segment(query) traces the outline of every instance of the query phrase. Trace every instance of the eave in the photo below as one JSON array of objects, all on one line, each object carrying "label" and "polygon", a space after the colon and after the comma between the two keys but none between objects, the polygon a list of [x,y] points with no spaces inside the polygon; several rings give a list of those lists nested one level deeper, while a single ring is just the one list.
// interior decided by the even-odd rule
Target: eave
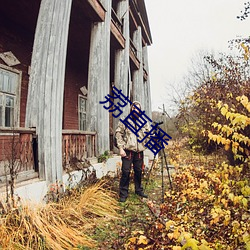
[{"label": "eave", "polygon": [[97,22],[103,22],[105,19],[106,10],[105,9],[99,0],[76,0],[79,7],[86,16],[87,17],[92,21]]}]

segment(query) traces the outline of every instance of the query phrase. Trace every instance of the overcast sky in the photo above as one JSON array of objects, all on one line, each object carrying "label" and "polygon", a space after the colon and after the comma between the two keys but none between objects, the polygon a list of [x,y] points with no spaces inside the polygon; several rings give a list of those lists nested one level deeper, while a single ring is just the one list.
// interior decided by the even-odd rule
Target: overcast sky
[{"label": "overcast sky", "polygon": [[250,37],[250,16],[246,21],[241,21],[236,18],[244,8],[244,0],[145,0],[151,32],[153,40],[153,44],[148,48],[149,58],[149,69],[151,85],[152,105],[153,110],[157,110],[164,102],[167,107],[170,100],[169,93],[172,92],[170,84],[179,84],[182,77],[187,71],[190,64],[190,60],[201,50],[210,51],[223,51],[227,50],[229,40],[239,37]]}]

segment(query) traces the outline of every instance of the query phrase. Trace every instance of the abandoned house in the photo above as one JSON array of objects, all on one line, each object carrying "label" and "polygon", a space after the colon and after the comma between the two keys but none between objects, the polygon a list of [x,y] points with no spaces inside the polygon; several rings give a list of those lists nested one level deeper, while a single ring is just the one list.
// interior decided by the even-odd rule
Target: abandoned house
[{"label": "abandoned house", "polygon": [[[105,100],[105,96],[112,93],[112,87],[116,87],[132,101],[137,100],[141,102],[146,114],[151,117],[151,105],[149,72],[147,48],[152,42],[151,34],[144,0],[2,0],[0,7],[0,158],[0,185],[4,184],[10,166],[18,165],[18,177],[19,181],[35,178],[45,181],[47,184],[62,180],[65,169],[72,159],[80,159],[84,157],[90,159],[96,157],[105,151],[114,149],[112,141],[114,128],[120,118],[114,118],[111,113],[98,102]],[[124,113],[128,112],[129,107],[125,107]]]}]

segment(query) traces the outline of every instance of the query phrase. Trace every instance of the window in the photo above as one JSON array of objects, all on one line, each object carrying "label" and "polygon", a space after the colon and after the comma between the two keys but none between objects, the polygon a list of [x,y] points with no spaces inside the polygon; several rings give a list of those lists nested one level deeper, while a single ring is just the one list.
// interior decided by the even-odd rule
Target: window
[{"label": "window", "polygon": [[78,101],[78,105],[79,121],[79,130],[81,130],[85,131],[86,129],[86,108],[87,98],[79,95]]},{"label": "window", "polygon": [[20,73],[15,71],[16,70],[8,70],[7,67],[2,68],[2,65],[0,68],[0,126],[5,127],[13,127],[18,125],[19,121],[18,116],[19,118],[19,87]]}]

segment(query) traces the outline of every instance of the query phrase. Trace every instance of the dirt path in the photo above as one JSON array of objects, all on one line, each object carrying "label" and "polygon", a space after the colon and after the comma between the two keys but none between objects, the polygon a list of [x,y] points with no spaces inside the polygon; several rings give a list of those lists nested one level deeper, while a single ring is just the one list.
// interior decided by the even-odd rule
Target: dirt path
[{"label": "dirt path", "polygon": [[[147,189],[145,189],[145,193],[149,196],[147,199],[143,198],[143,199],[134,194],[134,184],[135,183],[131,182],[129,192],[129,196],[125,203],[118,203],[121,209],[120,211],[122,219],[118,221],[111,221],[110,223],[103,225],[98,225],[92,233],[92,237],[97,240],[98,244],[97,250],[104,250],[113,249],[120,250],[125,249],[125,245],[132,236],[138,232],[146,232],[159,216],[160,212],[160,206],[162,202],[162,194],[165,190],[169,188],[169,184],[168,177],[164,173],[162,186],[162,179],[161,172],[157,170],[154,170],[149,177],[145,174],[143,181],[143,187]],[[110,187],[114,192],[118,194],[119,179],[120,178],[113,178],[110,180],[108,180]],[[160,218],[163,220],[165,218]]]}]

